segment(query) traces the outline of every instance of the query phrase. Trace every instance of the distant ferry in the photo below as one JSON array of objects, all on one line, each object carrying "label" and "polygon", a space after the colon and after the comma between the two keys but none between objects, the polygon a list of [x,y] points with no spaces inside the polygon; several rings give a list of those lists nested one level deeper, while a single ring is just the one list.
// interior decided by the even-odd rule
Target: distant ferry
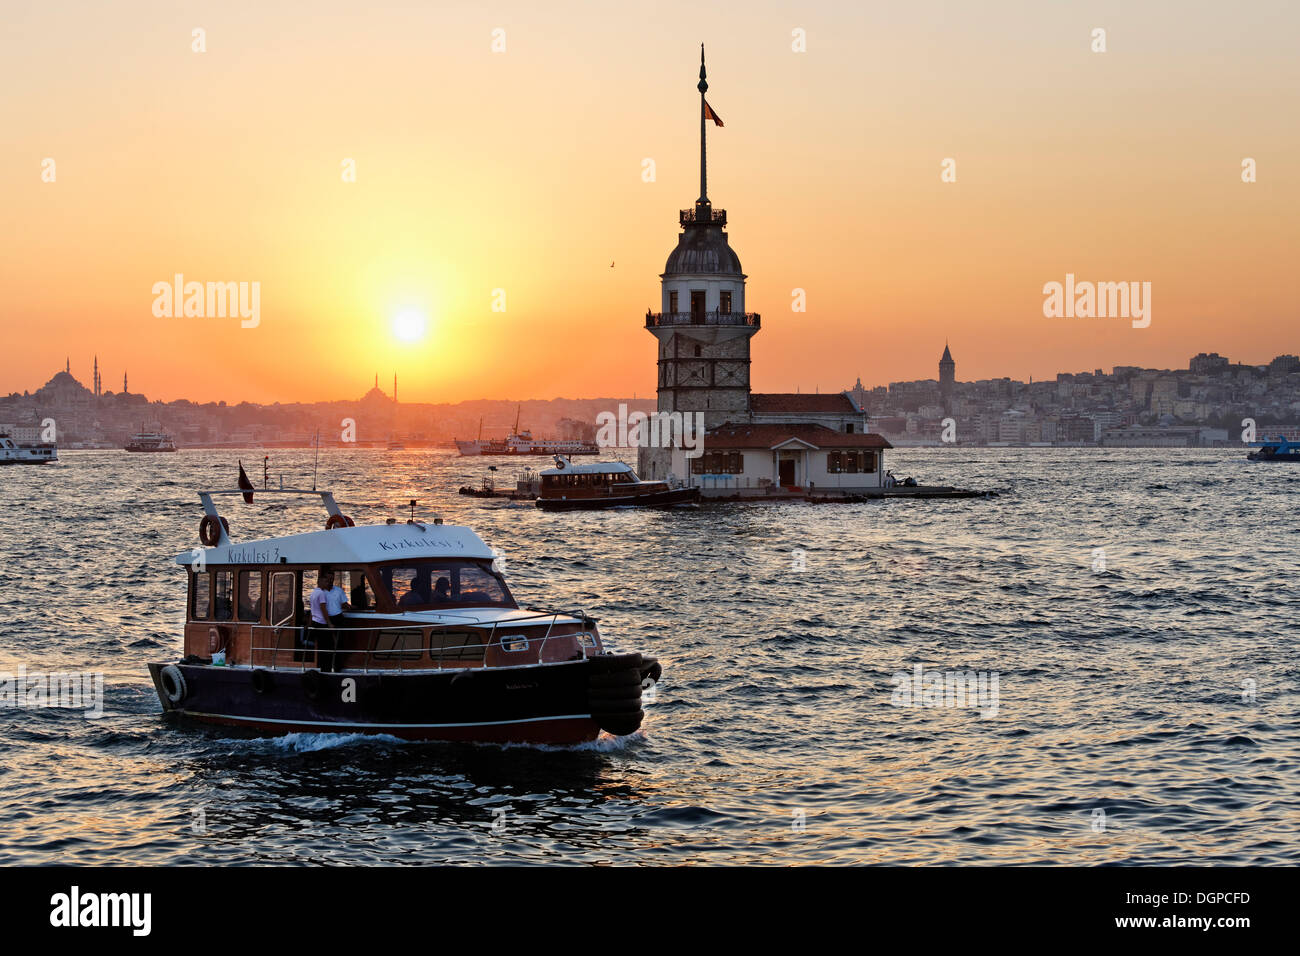
[{"label": "distant ferry", "polygon": [[125,444],[124,449],[129,452],[177,452],[177,447],[171,435],[155,432],[146,432],[142,431],[132,436],[129,441]]},{"label": "distant ferry", "polygon": [[461,456],[500,455],[539,455],[552,456],[595,455],[599,453],[599,446],[594,442],[578,440],[557,440],[535,439],[528,430],[516,433],[512,432],[506,439],[479,439],[467,441],[457,440],[456,444]]},{"label": "distant ferry", "polygon": [[536,506],[546,510],[587,510],[634,506],[639,507],[672,507],[697,503],[700,498],[700,488],[673,488],[665,481],[647,481],[640,479],[629,465],[617,461],[575,465],[557,456],[556,467],[540,471],[541,481]]},{"label": "distant ferry", "polygon": [[470,441],[455,440],[461,456],[508,455],[538,455],[553,456],[594,455],[599,453],[599,446],[594,442],[579,440],[560,440],[534,439],[529,430],[519,431],[519,420],[517,412],[515,427],[505,439],[481,439],[482,425],[480,421],[480,434],[477,439]]},{"label": "distant ferry", "polygon": [[1247,458],[1252,461],[1275,462],[1300,462],[1300,443],[1292,442],[1280,436],[1276,439],[1250,443],[1250,446],[1259,450],[1248,453]]},{"label": "distant ferry", "polygon": [[58,461],[57,448],[54,443],[19,444],[7,435],[0,434],[0,465],[25,464],[41,464]]}]

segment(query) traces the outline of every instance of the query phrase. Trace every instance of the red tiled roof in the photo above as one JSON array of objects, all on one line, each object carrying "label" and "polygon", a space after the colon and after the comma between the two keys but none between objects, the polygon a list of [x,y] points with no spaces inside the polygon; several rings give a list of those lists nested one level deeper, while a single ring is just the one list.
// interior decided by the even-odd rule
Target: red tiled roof
[{"label": "red tiled roof", "polygon": [[821,449],[872,448],[893,448],[891,444],[880,435],[872,433],[846,433],[836,431],[821,425],[807,423],[783,424],[736,424],[726,423],[704,435],[704,451],[728,448],[772,448],[792,439],[798,439]]},{"label": "red tiled roof", "polygon": [[755,413],[795,413],[799,412],[822,413],[860,414],[849,397],[841,393],[835,394],[773,393],[765,394],[754,393],[750,394],[750,408]]}]

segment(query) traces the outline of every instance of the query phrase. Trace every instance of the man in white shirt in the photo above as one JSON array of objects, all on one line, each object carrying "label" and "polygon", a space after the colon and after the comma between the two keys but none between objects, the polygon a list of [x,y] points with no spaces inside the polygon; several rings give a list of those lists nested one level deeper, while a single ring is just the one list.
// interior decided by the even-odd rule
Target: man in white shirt
[{"label": "man in white shirt", "polygon": [[320,671],[333,671],[336,666],[336,656],[334,652],[337,645],[337,634],[333,629],[334,619],[346,606],[342,589],[334,584],[334,571],[323,567],[318,573],[316,586],[309,595],[309,601],[312,635],[317,652],[317,661]]}]

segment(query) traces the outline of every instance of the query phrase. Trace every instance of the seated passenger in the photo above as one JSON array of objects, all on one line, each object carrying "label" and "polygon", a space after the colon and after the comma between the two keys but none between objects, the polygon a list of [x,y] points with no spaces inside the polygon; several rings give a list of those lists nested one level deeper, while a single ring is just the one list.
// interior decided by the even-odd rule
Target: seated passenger
[{"label": "seated passenger", "polygon": [[413,579],[409,589],[398,602],[400,607],[404,607],[431,603],[431,599],[429,591],[429,584],[432,572],[428,569],[419,569]]},{"label": "seated passenger", "polygon": [[440,577],[436,584],[433,599],[434,603],[444,603],[450,600],[450,587],[449,580],[445,577]]},{"label": "seated passenger", "polygon": [[353,585],[351,589],[351,604],[354,609],[361,610],[369,609],[369,598],[366,580],[359,572],[353,572]]}]

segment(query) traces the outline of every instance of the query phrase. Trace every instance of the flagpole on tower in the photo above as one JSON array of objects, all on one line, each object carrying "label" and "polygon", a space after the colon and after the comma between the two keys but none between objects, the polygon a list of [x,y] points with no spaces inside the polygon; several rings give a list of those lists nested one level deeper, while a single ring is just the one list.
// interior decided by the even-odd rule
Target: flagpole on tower
[{"label": "flagpole on tower", "polygon": [[701,95],[700,116],[700,196],[698,202],[702,204],[708,202],[707,191],[706,162],[706,134],[705,129],[706,111],[705,94],[708,88],[706,77],[704,44],[701,42],[701,63],[697,87]]}]

